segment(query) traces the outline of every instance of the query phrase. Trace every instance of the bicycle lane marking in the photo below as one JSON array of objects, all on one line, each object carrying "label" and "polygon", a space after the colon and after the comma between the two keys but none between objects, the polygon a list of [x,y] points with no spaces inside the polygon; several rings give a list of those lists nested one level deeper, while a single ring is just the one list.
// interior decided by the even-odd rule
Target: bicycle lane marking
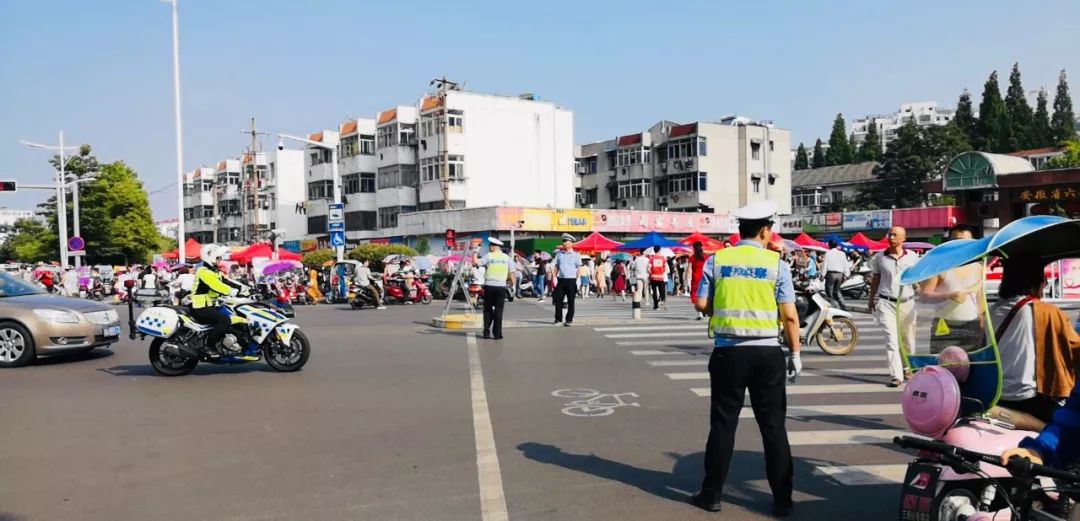
[{"label": "bicycle lane marking", "polygon": [[504,521],[509,520],[500,468],[489,410],[482,369],[475,334],[471,333],[466,336],[470,373],[471,395],[477,464],[482,517],[482,521]]}]

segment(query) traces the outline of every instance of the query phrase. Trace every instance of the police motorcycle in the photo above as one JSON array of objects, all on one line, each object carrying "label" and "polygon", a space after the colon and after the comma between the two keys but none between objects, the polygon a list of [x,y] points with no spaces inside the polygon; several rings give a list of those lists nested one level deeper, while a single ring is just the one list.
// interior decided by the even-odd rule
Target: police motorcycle
[{"label": "police motorcycle", "polygon": [[859,332],[853,320],[853,314],[835,307],[824,296],[824,283],[819,279],[801,282],[796,289],[796,306],[799,316],[801,341],[805,344],[811,340],[815,340],[821,350],[830,355],[847,355],[855,350],[859,337]]},{"label": "police motorcycle", "polygon": [[973,521],[1039,519],[1080,521],[1080,509],[1070,504],[1068,491],[1018,473],[1015,465],[1002,465],[999,458],[971,457],[980,454],[998,455],[1041,430],[1046,424],[1031,416],[999,406],[1003,371],[995,330],[1003,325],[993,323],[983,284],[986,261],[991,256],[1037,258],[1046,263],[1080,255],[1080,222],[1052,216],[1027,217],[1008,225],[991,238],[951,241],[931,251],[901,275],[902,290],[897,302],[897,329],[905,372],[911,374],[901,397],[902,412],[909,429],[919,437],[900,437],[893,441],[902,447],[921,451],[908,466],[901,492],[898,519],[926,519],[932,521]]},{"label": "police motorcycle", "polygon": [[296,372],[305,365],[310,355],[310,342],[304,333],[283,314],[273,310],[267,305],[250,298],[250,290],[243,285],[238,297],[220,297],[217,302],[231,322],[228,331],[216,345],[207,345],[207,336],[213,327],[201,324],[194,319],[188,306],[154,306],[143,311],[135,322],[135,328],[143,340],[148,336],[153,338],[149,347],[149,358],[154,371],[164,376],[183,376],[193,371],[200,362],[219,364],[244,364],[264,359],[271,368],[280,372]]}]

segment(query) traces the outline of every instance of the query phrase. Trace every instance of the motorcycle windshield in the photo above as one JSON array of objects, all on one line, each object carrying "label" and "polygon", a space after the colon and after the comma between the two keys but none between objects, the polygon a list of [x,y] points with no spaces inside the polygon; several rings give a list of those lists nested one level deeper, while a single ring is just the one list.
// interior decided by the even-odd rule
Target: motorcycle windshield
[{"label": "motorcycle windshield", "polygon": [[961,392],[961,414],[970,415],[982,413],[994,405],[999,397],[1001,382],[1001,367],[1000,358],[995,341],[984,288],[985,263],[979,261],[952,268],[915,284],[903,286],[898,302],[884,304],[896,308],[896,325],[900,348],[905,367],[913,373],[929,366],[938,366],[949,370],[957,379]]}]

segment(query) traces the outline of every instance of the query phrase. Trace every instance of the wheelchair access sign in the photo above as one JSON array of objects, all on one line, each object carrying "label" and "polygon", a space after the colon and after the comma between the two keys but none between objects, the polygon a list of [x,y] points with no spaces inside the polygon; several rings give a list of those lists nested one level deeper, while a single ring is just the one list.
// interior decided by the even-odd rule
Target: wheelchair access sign
[{"label": "wheelchair access sign", "polygon": [[331,246],[336,248],[339,247],[345,247],[346,243],[346,240],[344,231],[331,231],[329,237],[329,241]]}]

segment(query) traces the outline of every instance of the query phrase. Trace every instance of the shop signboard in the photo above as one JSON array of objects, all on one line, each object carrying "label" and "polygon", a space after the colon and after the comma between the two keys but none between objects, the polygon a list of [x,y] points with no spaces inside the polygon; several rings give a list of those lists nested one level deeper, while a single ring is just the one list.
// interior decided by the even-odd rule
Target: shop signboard
[{"label": "shop signboard", "polygon": [[802,226],[802,230],[810,234],[817,233],[825,233],[841,231],[843,222],[843,214],[835,212],[832,213],[818,214],[805,218]]},{"label": "shop signboard", "polygon": [[1062,298],[1069,299],[1080,299],[1080,259],[1065,259],[1061,261],[1061,282]]},{"label": "shop signboard", "polygon": [[892,224],[892,214],[891,210],[876,210],[872,211],[847,212],[843,214],[843,219],[842,230],[847,231],[870,230],[882,230],[890,228]]},{"label": "shop signboard", "polygon": [[777,222],[778,231],[782,234],[798,234],[802,232],[804,225],[810,218],[810,216],[788,216],[784,217],[780,217]]},{"label": "shop signboard", "polygon": [[593,220],[593,230],[603,233],[609,232],[630,233],[646,233],[652,231],[664,234],[679,235],[697,232],[708,234],[731,234],[738,230],[733,218],[725,214],[636,211],[628,210],[592,210]]},{"label": "shop signboard", "polygon": [[312,252],[317,250],[319,245],[318,240],[314,239],[308,239],[300,241],[300,251],[304,253]]},{"label": "shop signboard", "polygon": [[1012,191],[1012,198],[1014,203],[1062,202],[1080,201],[1080,185],[1051,185],[1053,186],[1036,187]]}]

